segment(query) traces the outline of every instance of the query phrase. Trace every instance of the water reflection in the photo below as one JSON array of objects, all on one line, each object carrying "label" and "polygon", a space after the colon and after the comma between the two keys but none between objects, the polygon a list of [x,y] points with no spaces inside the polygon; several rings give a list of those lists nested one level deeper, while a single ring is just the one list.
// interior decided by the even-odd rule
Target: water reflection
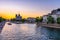
[{"label": "water reflection", "polygon": [[[24,39],[28,40],[26,38],[31,36],[34,35],[35,35],[35,26],[37,25],[33,24],[17,24],[7,25],[7,23],[3,29],[2,34],[1,32],[2,37],[3,35],[2,40],[11,40],[9,39],[15,40],[19,40],[21,39],[26,40]],[[34,25],[34,26],[33,27],[33,25]]]},{"label": "water reflection", "polygon": [[5,21],[1,22],[0,23],[0,33],[1,33],[3,28],[5,25]]},{"label": "water reflection", "polygon": [[[41,33],[42,35],[40,36],[43,36],[42,39],[51,40],[60,40],[60,29],[48,28],[42,27],[41,30],[42,28]],[[44,39],[44,37],[45,37],[45,38]]]},{"label": "water reflection", "polygon": [[60,40],[60,29],[47,28],[43,27],[36,27],[36,24],[26,24],[28,23],[22,24],[13,24],[12,22],[12,25],[7,25],[7,22],[3,29],[0,36],[0,40]]}]

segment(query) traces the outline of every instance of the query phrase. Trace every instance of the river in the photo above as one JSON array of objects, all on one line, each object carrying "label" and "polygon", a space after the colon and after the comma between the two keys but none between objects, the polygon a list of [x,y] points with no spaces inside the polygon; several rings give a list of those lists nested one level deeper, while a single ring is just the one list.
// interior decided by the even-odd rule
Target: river
[{"label": "river", "polygon": [[1,31],[0,36],[0,40],[60,40],[60,29],[56,29],[43,27],[37,27],[36,24],[26,24],[28,23],[20,24],[16,24],[12,23],[12,25],[8,25],[7,23],[8,23],[7,21],[5,25]]}]

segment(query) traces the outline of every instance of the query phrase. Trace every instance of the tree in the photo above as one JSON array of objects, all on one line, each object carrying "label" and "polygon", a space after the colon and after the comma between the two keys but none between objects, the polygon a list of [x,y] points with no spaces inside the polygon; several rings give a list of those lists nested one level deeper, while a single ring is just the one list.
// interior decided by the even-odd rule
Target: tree
[{"label": "tree", "polygon": [[39,17],[36,17],[36,22],[39,22]]},{"label": "tree", "polygon": [[57,18],[57,23],[60,24],[60,17]]},{"label": "tree", "polygon": [[44,17],[36,17],[36,22],[42,22],[43,18]]},{"label": "tree", "polygon": [[47,19],[47,23],[54,23],[54,18],[52,16],[48,16]]},{"label": "tree", "polygon": [[15,18],[14,18],[12,19],[11,20],[11,21],[15,21]]},{"label": "tree", "polygon": [[40,22],[44,21],[43,20],[43,17],[40,17]]},{"label": "tree", "polygon": [[0,22],[5,21],[5,19],[1,17],[0,18]]},{"label": "tree", "polygon": [[25,17],[24,19],[22,19],[23,24],[26,20]]}]

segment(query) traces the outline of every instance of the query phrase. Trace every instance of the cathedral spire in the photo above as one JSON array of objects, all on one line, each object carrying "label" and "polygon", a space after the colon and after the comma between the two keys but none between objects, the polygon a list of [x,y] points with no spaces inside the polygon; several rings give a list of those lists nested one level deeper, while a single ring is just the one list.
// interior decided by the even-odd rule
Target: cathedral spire
[{"label": "cathedral spire", "polygon": [[20,16],[20,14],[17,15]]}]

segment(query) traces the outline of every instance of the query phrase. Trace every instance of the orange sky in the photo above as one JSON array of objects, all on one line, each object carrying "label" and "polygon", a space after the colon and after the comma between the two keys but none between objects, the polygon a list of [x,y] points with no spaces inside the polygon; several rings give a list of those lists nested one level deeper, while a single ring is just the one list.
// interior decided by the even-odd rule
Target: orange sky
[{"label": "orange sky", "polygon": [[43,15],[44,15],[45,12],[44,11],[36,10],[32,9],[32,11],[30,8],[26,8],[17,6],[13,5],[15,6],[11,5],[3,5],[1,6],[0,7],[0,16],[2,16],[4,18],[8,19],[15,18],[15,14],[20,14],[23,18],[32,17],[38,17],[39,15],[39,17]]},{"label": "orange sky", "polygon": [[[14,12],[10,11],[11,12],[7,11],[0,11],[0,16],[2,16],[4,18],[8,19],[15,18],[15,14],[20,14],[23,18],[32,17],[38,17],[39,15],[39,17],[43,15],[44,14],[40,14],[40,12],[29,12],[19,11],[21,12],[17,11]],[[38,13],[38,14],[37,15],[37,13]]]},{"label": "orange sky", "polygon": [[[48,14],[52,9],[49,5],[44,5],[46,4],[43,0],[41,4],[41,2],[36,0],[36,1],[31,0],[30,2],[30,0],[28,1],[24,0],[26,1],[22,0],[24,1],[20,0],[21,1],[17,0],[16,1],[12,0],[8,0],[10,1],[4,0],[6,1],[2,0],[4,1],[0,1],[0,16],[1,16],[7,19],[10,19],[15,17],[15,14],[19,14],[20,13],[23,18],[32,17],[39,17],[37,16],[41,17],[40,16]],[[46,8],[46,6],[47,6],[47,7]]]}]

